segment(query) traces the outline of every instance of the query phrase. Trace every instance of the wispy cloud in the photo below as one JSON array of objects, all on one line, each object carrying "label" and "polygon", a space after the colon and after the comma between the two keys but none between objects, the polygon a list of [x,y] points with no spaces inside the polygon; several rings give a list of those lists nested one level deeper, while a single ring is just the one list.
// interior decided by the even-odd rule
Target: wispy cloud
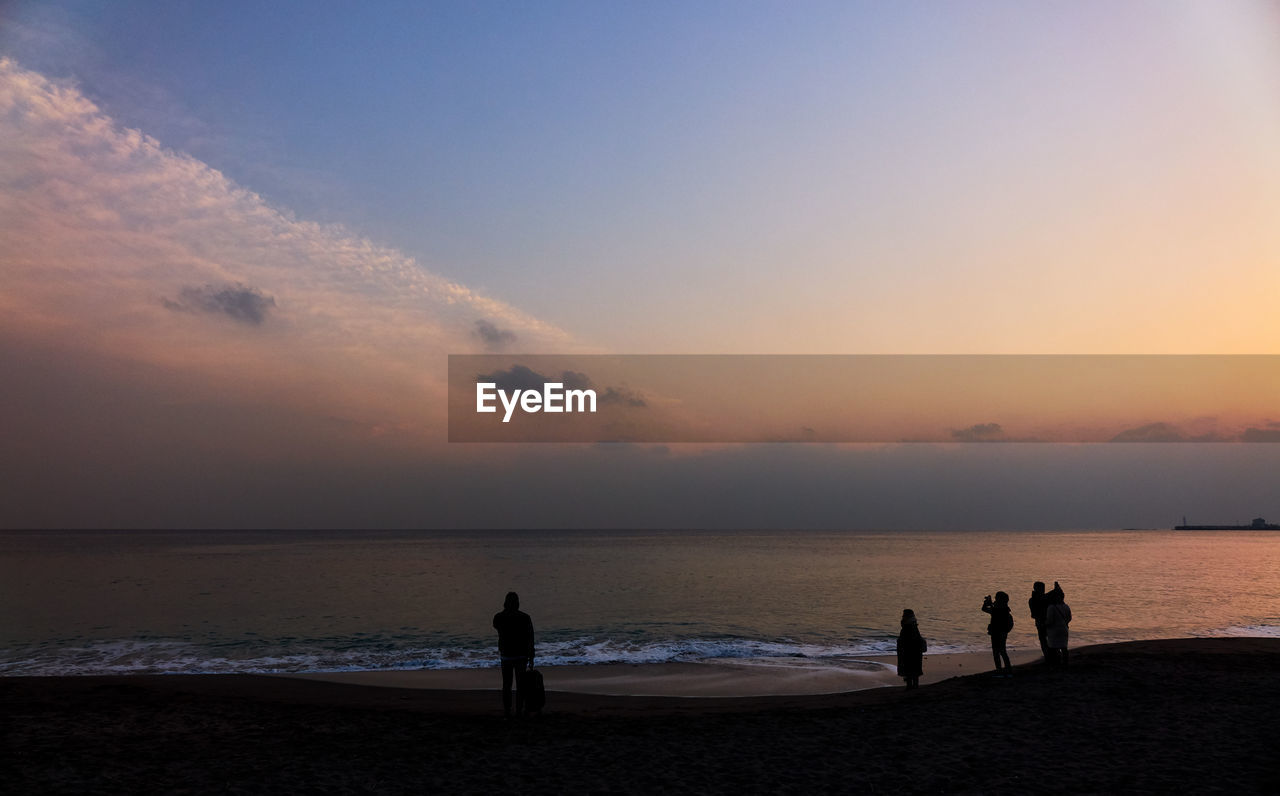
[{"label": "wispy cloud", "polygon": [[215,375],[223,368],[284,381],[315,399],[314,385],[322,383],[388,411],[385,386],[394,383],[401,402],[424,404],[444,392],[444,354],[491,350],[518,338],[526,350],[564,349],[573,345],[565,333],[500,301],[433,273],[402,252],[377,245],[342,228],[300,220],[191,156],[169,150],[141,131],[121,127],[77,89],[0,59],[0,258],[0,334],[34,335],[104,354]]}]

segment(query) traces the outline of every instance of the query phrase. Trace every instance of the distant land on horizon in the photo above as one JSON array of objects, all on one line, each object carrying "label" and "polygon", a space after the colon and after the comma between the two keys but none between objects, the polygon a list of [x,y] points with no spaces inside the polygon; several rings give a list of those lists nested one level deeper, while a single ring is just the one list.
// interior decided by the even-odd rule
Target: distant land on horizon
[{"label": "distant land on horizon", "polygon": [[1174,526],[1173,530],[1280,530],[1280,524],[1271,523],[1267,523],[1264,518],[1260,517],[1253,519],[1251,523],[1247,525],[1191,525],[1187,524],[1184,516],[1184,524]]},{"label": "distant land on horizon", "polygon": [[799,532],[824,533],[978,533],[990,532],[1009,533],[1033,532],[1056,533],[1119,531],[1129,532],[1175,530],[1232,530],[1241,531],[1264,530],[1280,530],[1280,524],[1266,522],[1263,518],[1256,518],[1249,524],[1187,524],[1168,527],[1147,526],[1055,528],[1041,527],[1011,528],[941,528],[807,527],[785,528],[755,527],[728,528],[708,527],[545,527],[425,528],[373,527],[277,527],[255,528],[219,527],[22,527],[0,528],[0,533],[35,534],[43,533],[192,534],[251,534],[272,533],[295,534],[348,534],[352,533],[393,534],[437,533],[446,534],[567,533],[772,533]]}]

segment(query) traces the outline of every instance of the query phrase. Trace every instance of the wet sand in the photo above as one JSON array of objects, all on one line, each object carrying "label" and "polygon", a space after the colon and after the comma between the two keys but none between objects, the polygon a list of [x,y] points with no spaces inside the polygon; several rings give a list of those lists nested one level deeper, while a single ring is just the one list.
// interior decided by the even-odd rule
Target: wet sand
[{"label": "wet sand", "polygon": [[[871,656],[847,662],[842,669],[801,663],[737,662],[539,667],[549,691],[625,696],[734,697],[844,693],[848,691],[901,685],[894,656]],[[494,669],[468,669],[326,673],[293,675],[287,677],[350,684],[417,689],[481,690],[493,689],[500,681]],[[927,655],[922,684],[938,682],[952,677],[992,670],[994,660],[986,653]],[[1039,652],[1019,651],[1010,654],[1015,665],[1039,660]]]},{"label": "wet sand", "polygon": [[[1080,648],[1066,672],[1023,663],[1011,681],[978,674],[949,677],[908,694],[899,685],[829,694],[800,693],[796,671],[769,674],[768,667],[710,667],[711,672],[647,667],[611,672],[548,671],[549,697],[545,716],[504,721],[495,690],[431,685],[429,673],[376,673],[334,682],[329,679],[242,675],[0,678],[3,730],[0,782],[11,793],[205,793],[496,792],[547,793],[1052,792],[1277,792],[1280,783],[1280,639],[1233,638],[1148,641]],[[700,678],[723,689],[724,696],[693,697]],[[945,675],[929,656],[925,670],[940,679]],[[578,693],[554,690],[572,682]],[[766,687],[781,675],[788,685]]]}]

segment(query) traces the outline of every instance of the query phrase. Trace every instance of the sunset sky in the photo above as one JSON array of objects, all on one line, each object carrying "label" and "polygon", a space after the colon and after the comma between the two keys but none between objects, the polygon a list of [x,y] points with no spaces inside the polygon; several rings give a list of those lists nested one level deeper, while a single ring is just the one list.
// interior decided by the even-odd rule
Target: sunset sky
[{"label": "sunset sky", "polygon": [[[446,355],[482,353],[745,354],[1277,354],[1280,329],[1280,6],[1270,2],[894,3],[109,3],[0,1],[0,527],[1120,527],[1280,516],[1280,445],[497,446],[446,442]],[[1194,434],[1197,419],[1159,408],[1148,419]],[[1280,405],[1249,422],[1280,424]]]}]

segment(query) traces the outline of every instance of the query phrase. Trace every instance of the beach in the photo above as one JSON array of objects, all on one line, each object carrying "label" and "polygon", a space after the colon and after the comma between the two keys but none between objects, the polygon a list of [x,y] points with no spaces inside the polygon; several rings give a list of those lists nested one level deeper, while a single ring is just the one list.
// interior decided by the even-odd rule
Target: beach
[{"label": "beach", "polygon": [[[548,689],[588,695],[683,697],[756,697],[830,694],[898,685],[895,656],[873,655],[846,662],[839,667],[810,662],[755,661],[748,663],[730,661],[687,663],[539,667],[545,676]],[[493,687],[494,674],[487,669],[340,672],[290,675],[286,677],[327,682],[401,688],[449,690],[483,690]],[[951,653],[930,656],[930,665],[920,681],[925,684],[992,669],[990,653]],[[1040,654],[1023,649],[1011,653],[1012,663],[1027,663],[1038,659]]]},{"label": "beach", "polygon": [[[14,793],[502,792],[540,793],[783,792],[937,793],[942,792],[1274,792],[1279,786],[1280,638],[1215,638],[1144,641],[1081,647],[1065,671],[1023,661],[1012,679],[991,678],[986,670],[953,676],[967,659],[927,656],[925,687],[908,694],[897,684],[831,693],[764,694],[769,671],[702,673],[754,696],[661,696],[683,677],[679,668],[597,667],[589,674],[547,671],[548,703],[545,715],[515,721],[502,718],[495,672],[480,672],[491,684],[477,689],[479,681],[429,682],[439,673],[379,672],[326,678],[249,675],[151,675],[0,678],[3,705],[5,789]],[[587,680],[605,683],[590,694]]]}]

